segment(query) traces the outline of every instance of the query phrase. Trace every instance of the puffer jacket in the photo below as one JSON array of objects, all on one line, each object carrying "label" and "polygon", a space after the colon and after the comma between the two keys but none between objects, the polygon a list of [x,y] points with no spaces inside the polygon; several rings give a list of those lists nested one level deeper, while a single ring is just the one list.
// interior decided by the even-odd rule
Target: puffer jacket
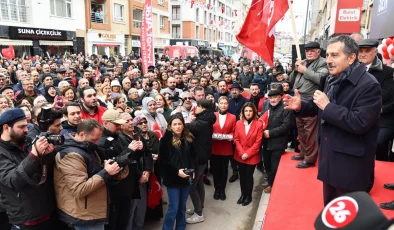
[{"label": "puffer jacket", "polygon": [[196,119],[194,122],[186,124],[187,129],[188,128],[195,138],[195,143],[197,151],[198,163],[201,165],[206,164],[210,158],[212,151],[212,142],[213,126],[216,121],[216,117],[212,111],[205,110],[200,113],[196,115]]},{"label": "puffer jacket", "polygon": [[108,222],[108,193],[106,183],[110,180],[110,176],[106,170],[102,167],[100,159],[96,152],[96,148],[89,146],[88,142],[77,142],[68,132],[65,136],[65,142],[55,157],[56,165],[54,169],[54,181],[59,219],[71,226],[93,224],[104,224]]}]

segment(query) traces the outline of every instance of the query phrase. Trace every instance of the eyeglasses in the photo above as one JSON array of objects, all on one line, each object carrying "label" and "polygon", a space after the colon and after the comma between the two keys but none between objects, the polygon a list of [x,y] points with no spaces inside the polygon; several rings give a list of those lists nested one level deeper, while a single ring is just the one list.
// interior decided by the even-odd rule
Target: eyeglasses
[{"label": "eyeglasses", "polygon": [[191,97],[185,97],[184,100],[193,100],[193,98]]}]

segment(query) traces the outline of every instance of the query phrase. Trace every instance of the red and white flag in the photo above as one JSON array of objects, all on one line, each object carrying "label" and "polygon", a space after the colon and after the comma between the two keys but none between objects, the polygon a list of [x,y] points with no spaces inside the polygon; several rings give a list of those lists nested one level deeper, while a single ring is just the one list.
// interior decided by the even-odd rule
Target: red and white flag
[{"label": "red and white flag", "polygon": [[273,66],[273,62],[274,56],[273,57],[275,40],[274,33],[275,35],[274,27],[276,24],[284,15],[289,8],[288,4],[288,0],[253,0],[251,6],[244,23],[239,33],[236,37],[239,42],[247,47],[252,50],[265,60],[270,66]]},{"label": "red and white flag", "polygon": [[153,35],[153,25],[152,4],[152,0],[146,0],[145,2],[142,21],[140,35],[141,52],[142,60],[142,69],[144,74],[147,73],[149,65],[150,66],[154,66],[155,61],[154,56]]}]

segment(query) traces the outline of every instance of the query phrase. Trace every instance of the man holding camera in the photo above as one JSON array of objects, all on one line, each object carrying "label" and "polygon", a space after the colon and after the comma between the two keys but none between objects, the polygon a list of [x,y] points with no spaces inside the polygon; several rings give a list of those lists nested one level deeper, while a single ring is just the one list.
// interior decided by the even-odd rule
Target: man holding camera
[{"label": "man holding camera", "polygon": [[178,96],[182,94],[183,91],[180,89],[176,88],[176,79],[173,77],[169,77],[167,81],[167,88],[162,89],[160,92],[162,94],[169,94],[169,99],[173,101],[173,108],[175,108],[181,103],[180,100],[176,100]]},{"label": "man holding camera", "polygon": [[153,97],[153,98],[158,94],[157,90],[153,89],[153,85],[149,78],[144,76],[142,79],[142,83],[141,84],[142,88],[138,90],[139,97],[141,100],[145,97]]},{"label": "man holding camera", "polygon": [[125,170],[129,170],[128,176],[119,182],[110,187],[110,197],[111,201],[109,225],[107,229],[112,230],[120,230],[125,229],[130,218],[129,214],[131,209],[131,205],[136,182],[135,177],[135,173],[137,160],[142,156],[143,142],[134,140],[127,144],[125,144],[120,136],[121,126],[127,122],[121,116],[118,111],[111,109],[104,112],[102,118],[104,130],[98,144],[98,153],[102,161],[105,160],[112,159],[116,162]]},{"label": "man holding camera", "polygon": [[[61,112],[57,110],[53,110],[49,107],[48,106],[44,106],[44,107],[36,109],[33,110],[34,116],[32,116],[35,125],[33,129],[29,130],[27,137],[31,138],[32,140],[34,139],[43,132],[48,132],[53,135],[60,135],[63,128],[61,122],[61,120],[63,116],[62,112]],[[37,117],[34,115],[38,113]]]},{"label": "man holding camera", "polygon": [[78,230],[83,229],[99,229],[104,230],[104,226],[108,221],[108,206],[109,202],[107,188],[106,184],[110,181],[110,177],[116,177],[118,180],[126,175],[123,171],[119,173],[120,169],[119,165],[111,159],[104,161],[104,169],[101,165],[101,161],[97,154],[97,144],[103,132],[103,126],[97,121],[93,119],[86,119],[79,124],[77,131],[74,137],[69,134],[65,135],[65,142],[61,147],[55,158],[56,164],[54,171],[54,176],[56,196],[58,208],[59,219]]},{"label": "man holding camera", "polygon": [[54,151],[54,145],[49,143],[46,137],[40,137],[31,145],[26,145],[32,141],[27,141],[27,121],[24,113],[22,109],[16,108],[4,112],[0,117],[0,130],[1,134],[0,147],[0,177],[1,203],[6,210],[13,229],[28,229],[51,230],[56,228],[56,219],[51,217],[56,207],[52,176],[51,169],[53,162],[53,158],[50,153]]}]

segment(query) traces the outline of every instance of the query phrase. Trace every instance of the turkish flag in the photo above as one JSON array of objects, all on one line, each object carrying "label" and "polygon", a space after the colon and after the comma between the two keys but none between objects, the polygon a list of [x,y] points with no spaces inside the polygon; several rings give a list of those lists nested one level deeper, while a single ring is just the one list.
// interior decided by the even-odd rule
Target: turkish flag
[{"label": "turkish flag", "polygon": [[6,59],[11,59],[15,58],[15,52],[13,48],[14,47],[10,45],[9,48],[4,48],[1,50],[2,56]]},{"label": "turkish flag", "polygon": [[239,42],[255,52],[261,57],[272,67],[273,63],[274,55],[273,57],[275,40],[274,33],[275,35],[274,27],[278,21],[282,18],[288,9],[289,8],[287,0],[253,0],[249,11],[240,32],[236,37]]}]

